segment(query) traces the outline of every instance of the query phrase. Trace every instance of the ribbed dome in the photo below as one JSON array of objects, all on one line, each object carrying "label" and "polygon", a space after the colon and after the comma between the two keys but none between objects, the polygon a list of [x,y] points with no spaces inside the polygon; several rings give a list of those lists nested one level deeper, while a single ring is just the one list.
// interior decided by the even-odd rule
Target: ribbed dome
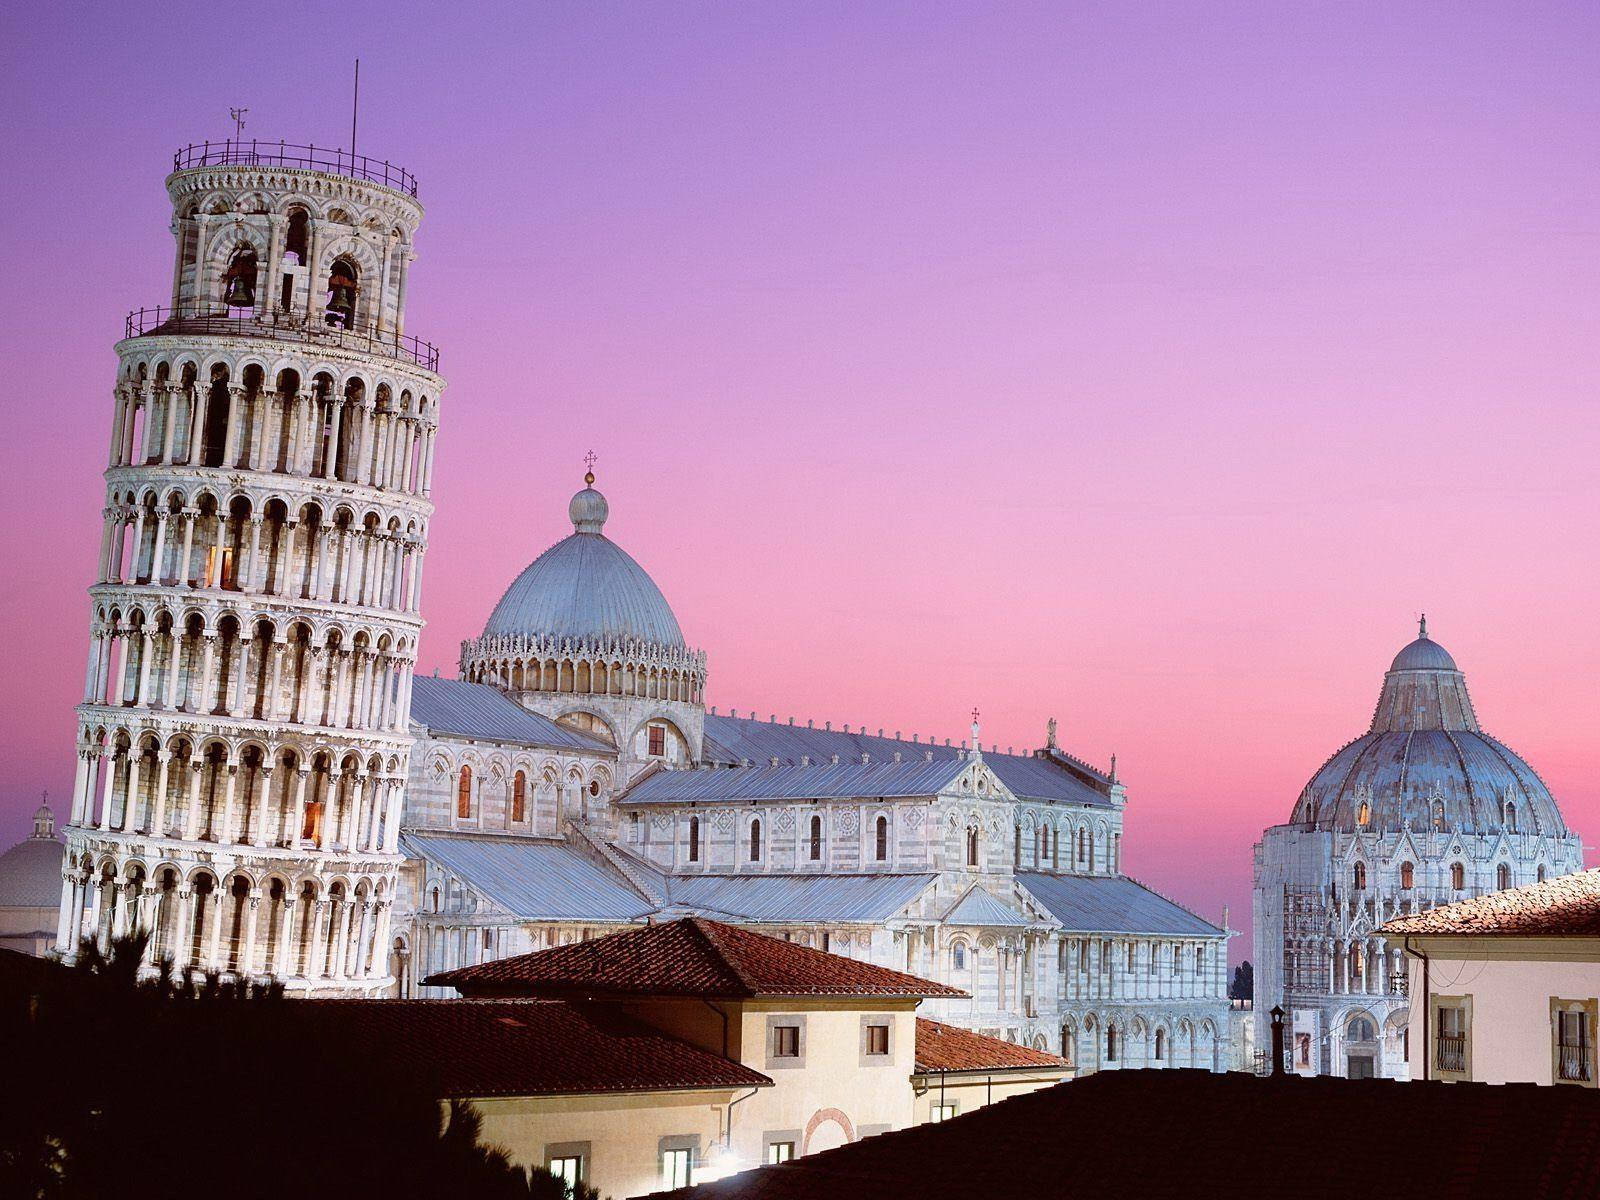
[{"label": "ribbed dome", "polygon": [[[1489,833],[1507,826],[1505,804],[1513,804],[1517,831],[1560,836],[1567,831],[1556,801],[1531,766],[1511,750],[1479,729],[1464,678],[1449,655],[1427,637],[1425,625],[1421,637],[1401,650],[1386,676],[1369,732],[1332,755],[1306,786],[1295,809],[1294,822],[1327,829],[1391,832],[1403,829],[1422,831],[1434,826],[1434,801],[1443,802],[1445,828],[1461,832]],[[1367,806],[1367,824],[1360,821],[1363,803]]]},{"label": "ribbed dome", "polygon": [[484,637],[512,636],[635,640],[681,649],[685,644],[678,622],[656,584],[635,560],[601,532],[610,510],[603,494],[587,486],[568,505],[576,532],[544,552],[517,577],[497,604],[484,629]]},{"label": "ribbed dome", "polygon": [[[0,907],[52,908],[59,904],[62,890],[62,864],[65,851],[65,845],[54,836],[52,822],[47,833],[36,833],[0,855]],[[36,816],[35,829],[40,829]]]}]

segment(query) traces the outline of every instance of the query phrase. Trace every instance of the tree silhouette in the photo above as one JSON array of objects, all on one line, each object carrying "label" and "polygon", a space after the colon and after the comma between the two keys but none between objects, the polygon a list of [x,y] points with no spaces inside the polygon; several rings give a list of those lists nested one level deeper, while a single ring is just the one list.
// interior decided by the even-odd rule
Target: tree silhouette
[{"label": "tree silhouette", "polygon": [[1253,1000],[1253,966],[1249,960],[1245,960],[1236,967],[1228,991],[1228,997],[1233,1000]]},{"label": "tree silhouette", "polygon": [[[117,940],[105,955],[88,939],[70,969],[0,951],[0,1062],[7,1081],[0,1091],[0,1197],[84,1200],[134,1192],[147,1197],[187,1196],[201,1190],[245,1199],[288,1196],[483,1197],[493,1200],[561,1200],[569,1194],[563,1182],[546,1171],[512,1166],[504,1152],[480,1144],[481,1120],[470,1104],[441,1102],[428,1074],[401,1044],[374,1054],[321,1017],[337,1007],[284,998],[281,986],[173,973],[166,964],[152,979],[138,979],[146,938],[134,936]],[[594,1190],[581,1185],[574,1200],[597,1200]]]}]

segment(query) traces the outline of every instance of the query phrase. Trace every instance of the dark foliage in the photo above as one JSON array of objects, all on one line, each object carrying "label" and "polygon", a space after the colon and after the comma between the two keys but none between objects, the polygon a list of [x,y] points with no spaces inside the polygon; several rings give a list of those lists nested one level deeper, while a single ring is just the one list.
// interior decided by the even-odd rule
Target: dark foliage
[{"label": "dark foliage", "polygon": [[1249,960],[1245,960],[1236,967],[1228,990],[1228,997],[1233,1000],[1253,1000],[1253,966]]},{"label": "dark foliage", "polygon": [[404,1045],[380,1057],[358,1054],[314,1018],[316,1006],[284,999],[280,988],[192,977],[137,980],[143,938],[119,941],[106,956],[87,941],[75,967],[43,969],[0,961],[0,1197],[75,1200],[129,1194],[158,1198],[208,1192],[239,1198],[337,1195],[562,1200],[565,1186],[546,1172],[512,1166],[502,1152],[479,1145],[480,1120],[465,1103],[440,1104],[428,1079],[410,1066]]}]

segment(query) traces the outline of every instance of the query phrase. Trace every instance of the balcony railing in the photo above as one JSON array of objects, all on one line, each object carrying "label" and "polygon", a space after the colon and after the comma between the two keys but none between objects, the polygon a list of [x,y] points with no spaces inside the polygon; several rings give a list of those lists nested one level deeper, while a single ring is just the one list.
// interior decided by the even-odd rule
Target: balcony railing
[{"label": "balcony railing", "polygon": [[1574,1043],[1563,1040],[1558,1045],[1558,1062],[1559,1078],[1563,1080],[1588,1082],[1591,1075],[1588,1046],[1582,1043]]},{"label": "balcony railing", "polygon": [[1453,1072],[1464,1072],[1466,1068],[1466,1036],[1462,1034],[1453,1035],[1441,1034],[1436,1036],[1435,1057],[1435,1065],[1438,1070]]},{"label": "balcony railing", "polygon": [[436,373],[438,369],[439,348],[418,338],[380,330],[373,326],[350,328],[283,312],[237,314],[215,309],[155,307],[138,309],[127,316],[124,336],[206,334],[254,337],[319,344],[379,354],[410,362]]},{"label": "balcony railing", "polygon": [[240,165],[273,166],[329,172],[384,185],[415,197],[419,191],[414,174],[388,162],[335,149],[279,142],[231,140],[190,144],[174,154],[174,171],[217,165]]}]

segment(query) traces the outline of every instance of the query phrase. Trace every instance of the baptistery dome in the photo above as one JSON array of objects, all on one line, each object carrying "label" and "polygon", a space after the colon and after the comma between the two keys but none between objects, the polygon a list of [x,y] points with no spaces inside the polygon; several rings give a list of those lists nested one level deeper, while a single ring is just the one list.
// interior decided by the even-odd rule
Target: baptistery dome
[{"label": "baptistery dome", "polygon": [[1419,637],[1400,651],[1386,674],[1369,732],[1340,749],[1319,769],[1301,793],[1293,818],[1294,823],[1321,829],[1379,832],[1445,830],[1464,833],[1519,832],[1563,837],[1568,831],[1555,801],[1539,776],[1520,756],[1480,729],[1463,676],[1449,653],[1427,635],[1425,620]]},{"label": "baptistery dome", "polygon": [[581,641],[638,642],[679,649],[685,645],[681,629],[663,594],[642,567],[625,551],[602,533],[610,509],[604,496],[592,487],[592,475],[568,505],[575,532],[541,554],[514,580],[492,612],[484,629],[484,638],[511,637],[568,638]]}]

